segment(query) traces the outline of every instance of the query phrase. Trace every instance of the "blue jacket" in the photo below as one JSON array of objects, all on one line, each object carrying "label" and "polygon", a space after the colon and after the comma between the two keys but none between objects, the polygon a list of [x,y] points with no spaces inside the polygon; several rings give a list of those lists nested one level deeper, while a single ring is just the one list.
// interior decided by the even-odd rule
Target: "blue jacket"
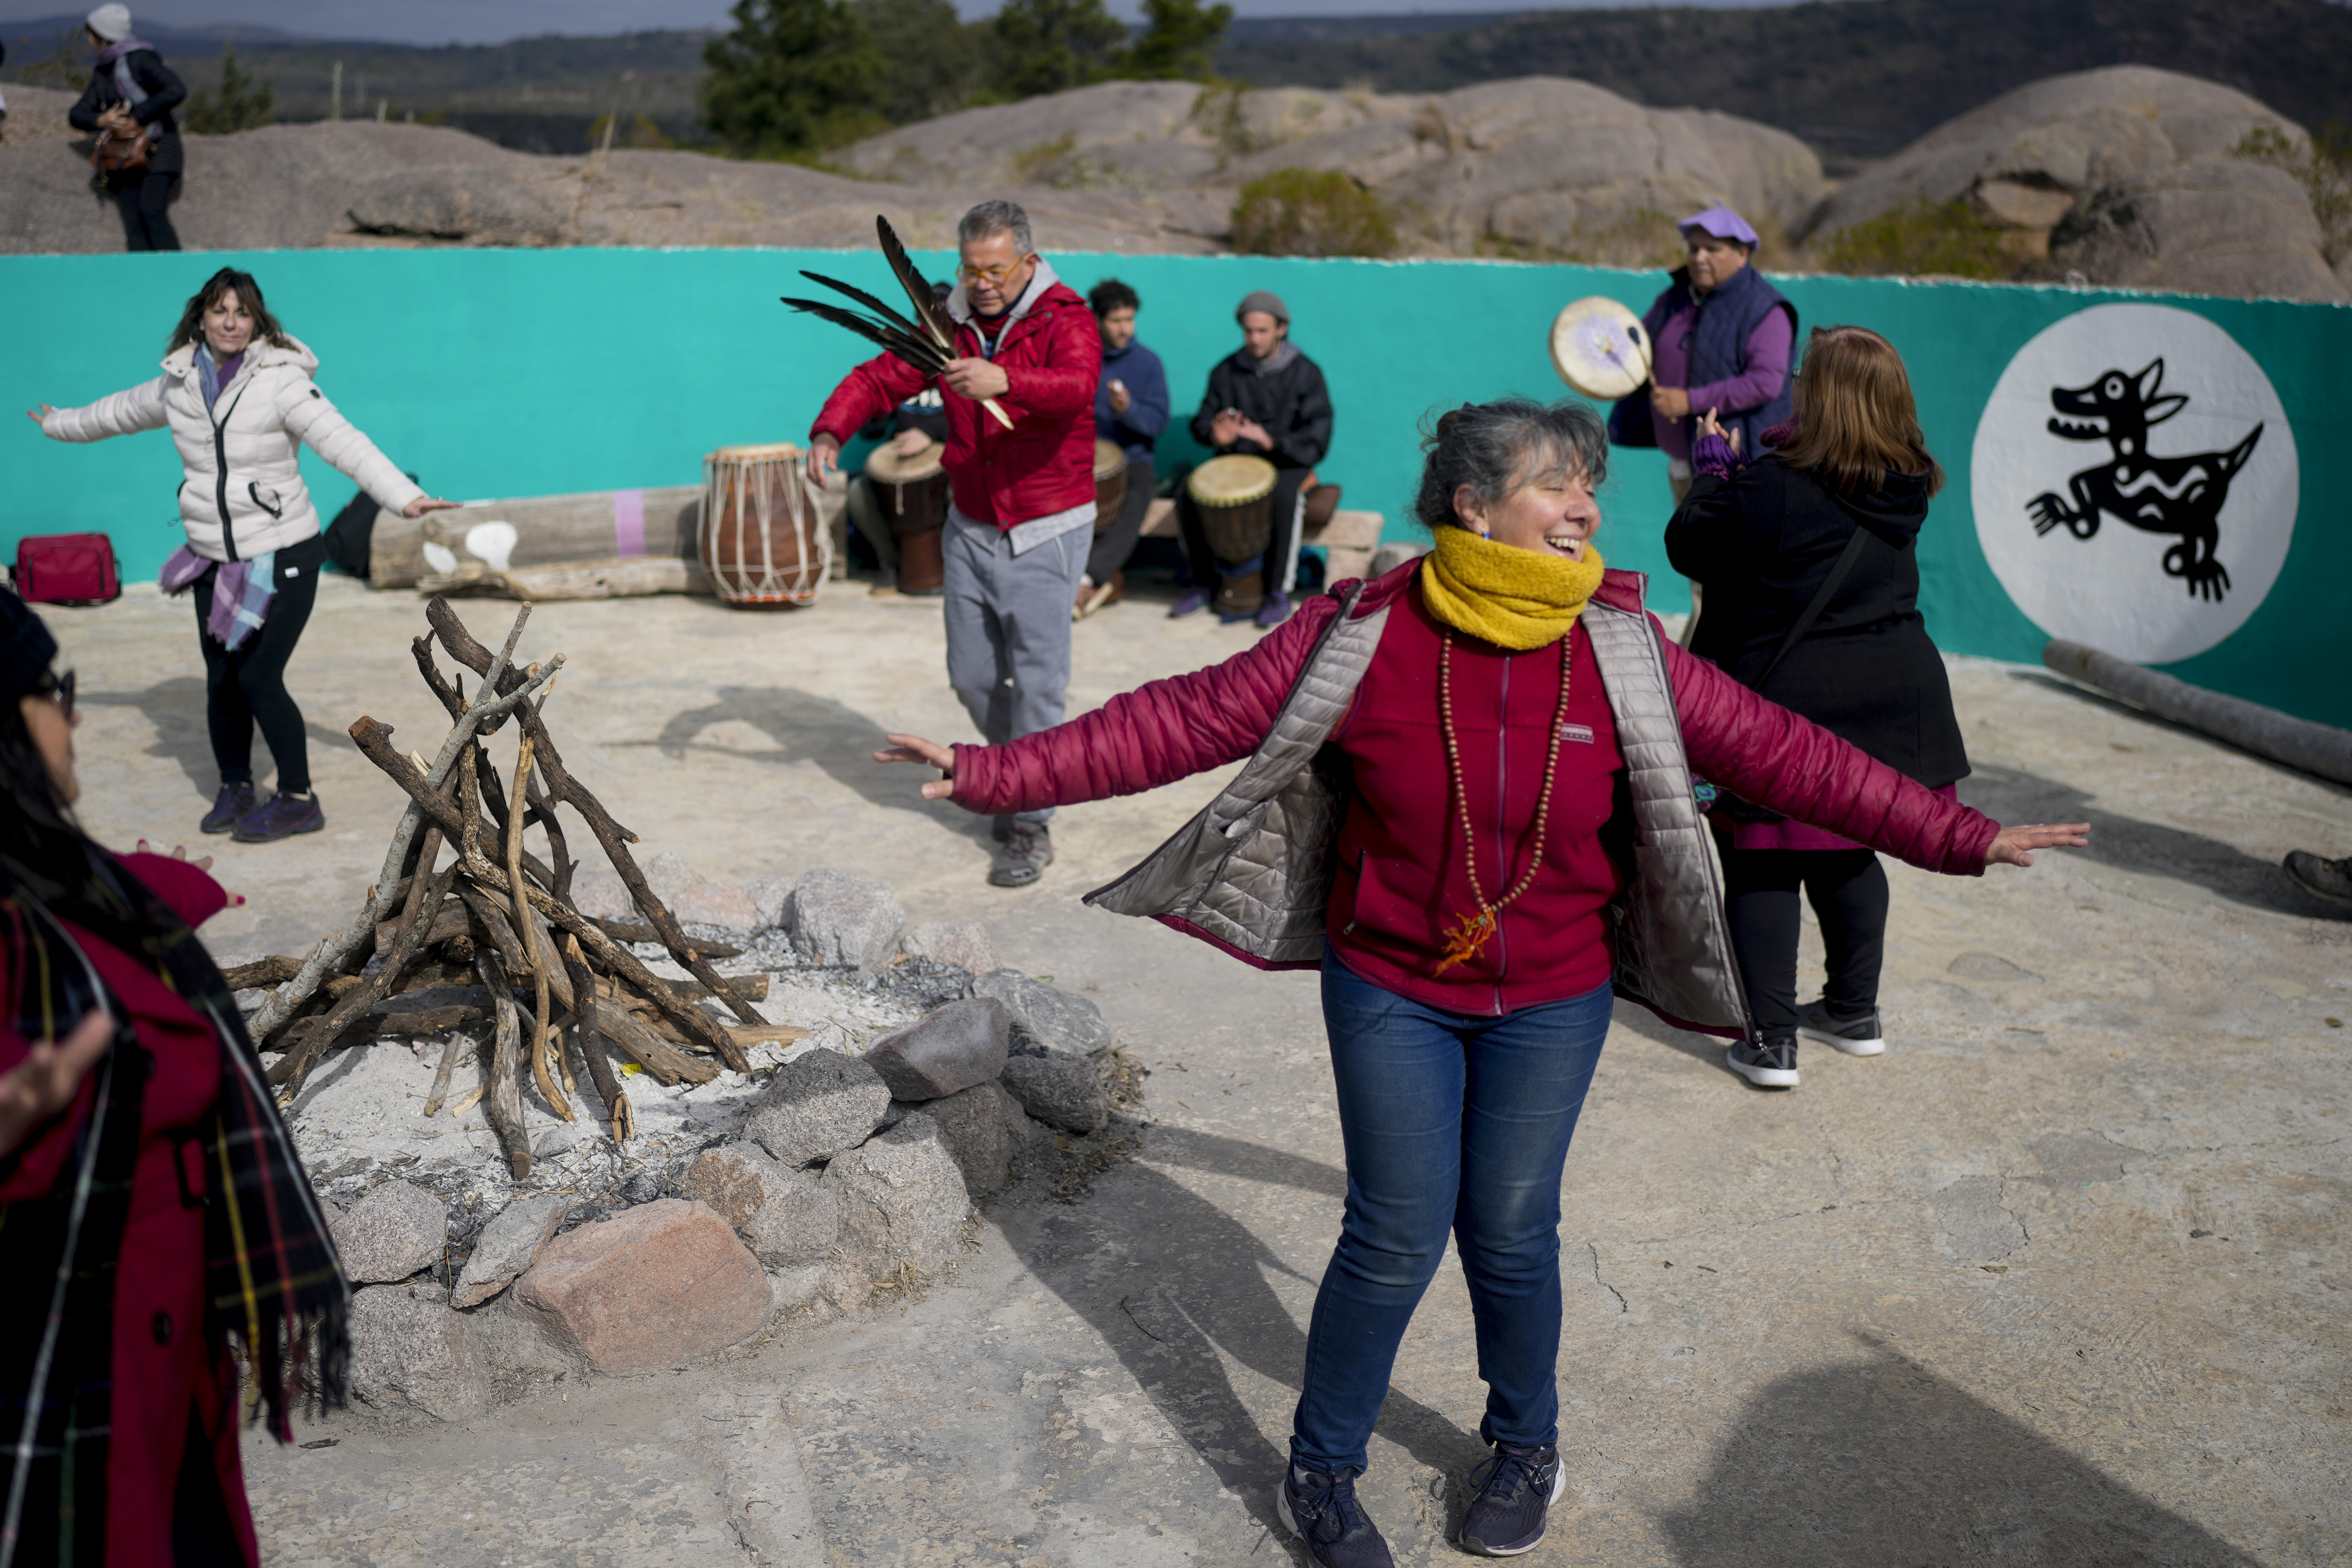
[{"label": "blue jacket", "polygon": [[[1748,341],[1758,325],[1775,309],[1788,311],[1794,350],[1798,316],[1795,307],[1750,265],[1698,301],[1687,382],[1701,387],[1742,374]],[[1763,406],[1720,416],[1727,437],[1736,429],[1742,432],[1738,451],[1748,460],[1766,448],[1759,441],[1763,433],[1787,422],[1794,413],[1790,385],[1785,383],[1778,395]],[[1654,447],[1656,444],[1647,383],[1614,405],[1608,426],[1612,443],[1630,447]],[[1642,320],[1653,341],[1666,321],[1691,302],[1687,269],[1679,268]]]},{"label": "blue jacket", "polygon": [[[1122,351],[1104,351],[1101,380],[1095,397],[1094,418],[1097,437],[1119,445],[1130,459],[1151,458],[1156,438],[1169,425],[1171,406],[1164,367],[1159,357],[1138,340]],[[1130,405],[1124,415],[1113,416],[1109,404],[1109,383],[1116,378],[1123,384],[1130,395]]]}]

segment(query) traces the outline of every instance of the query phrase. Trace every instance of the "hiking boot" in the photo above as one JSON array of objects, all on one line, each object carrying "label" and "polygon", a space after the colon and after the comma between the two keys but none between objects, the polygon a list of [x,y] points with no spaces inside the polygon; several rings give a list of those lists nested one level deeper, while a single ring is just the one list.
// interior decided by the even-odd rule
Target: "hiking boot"
[{"label": "hiking boot", "polygon": [[1459,1544],[1468,1554],[1494,1557],[1518,1555],[1532,1550],[1544,1539],[1549,1508],[1560,1498],[1566,1482],[1556,1447],[1525,1448],[1497,1444],[1493,1456],[1471,1474],[1475,1493],[1460,1532]]},{"label": "hiking boot", "polygon": [[1025,887],[1035,882],[1055,856],[1046,825],[1016,820],[992,862],[987,879],[991,885],[1008,888]]},{"label": "hiking boot", "polygon": [[1800,1036],[1831,1045],[1847,1055],[1874,1056],[1884,1053],[1885,1047],[1880,1017],[1875,1009],[1853,1019],[1841,1019],[1831,1014],[1824,1000],[1799,1005],[1797,1032]]},{"label": "hiking boot", "polygon": [[1267,594],[1254,617],[1255,626],[1261,629],[1269,630],[1280,626],[1292,612],[1292,599],[1286,595],[1276,592]]},{"label": "hiking boot", "polygon": [[1393,1558],[1384,1539],[1357,1502],[1353,1483],[1356,1472],[1350,1470],[1333,1476],[1307,1472],[1286,1466],[1285,1479],[1276,1494],[1277,1512],[1283,1525],[1306,1544],[1309,1561],[1318,1568],[1393,1568]]},{"label": "hiking boot", "polygon": [[238,821],[234,828],[233,840],[239,843],[265,843],[277,841],[297,835],[320,831],[325,826],[322,808],[315,795],[297,797],[281,792]]},{"label": "hiking boot", "polygon": [[250,780],[222,784],[212,810],[200,821],[200,833],[216,835],[230,832],[243,817],[253,812],[259,803],[255,784]]},{"label": "hiking boot", "polygon": [[1727,1065],[1759,1088],[1793,1088],[1798,1085],[1797,1047],[1793,1036],[1777,1039],[1742,1040],[1732,1045],[1727,1051]]},{"label": "hiking boot", "polygon": [[2285,856],[2283,865],[2289,879],[2303,890],[2323,900],[2340,904],[2352,905],[2352,857],[2330,861],[2306,851],[2295,850]]},{"label": "hiking boot", "polygon": [[1182,595],[1168,611],[1168,618],[1185,618],[1202,612],[1208,607],[1211,598],[1210,592],[1195,587]]}]

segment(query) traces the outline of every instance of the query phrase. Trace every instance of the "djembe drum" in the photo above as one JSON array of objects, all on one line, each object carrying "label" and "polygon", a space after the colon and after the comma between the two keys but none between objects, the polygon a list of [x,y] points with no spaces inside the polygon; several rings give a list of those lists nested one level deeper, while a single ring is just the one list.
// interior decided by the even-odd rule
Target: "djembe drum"
[{"label": "djembe drum", "polygon": [[725,447],[707,456],[698,531],[698,557],[718,596],[729,604],[746,605],[801,605],[814,601],[830,568],[833,552],[801,471],[802,448],[790,443]]},{"label": "djembe drum", "polygon": [[950,482],[943,467],[944,447],[934,442],[911,456],[902,455],[887,442],[868,455],[865,475],[873,488],[877,506],[894,534],[898,557],[898,585],[902,595],[936,595],[944,591],[943,533],[950,500]]},{"label": "djembe drum", "polygon": [[1191,471],[1186,489],[1198,512],[1209,548],[1218,563],[1220,579],[1214,605],[1221,616],[1253,615],[1264,604],[1265,554],[1272,532],[1272,493],[1278,479],[1275,464],[1255,456],[1234,455],[1212,458]]},{"label": "djembe drum", "polygon": [[1098,536],[1107,531],[1122,510],[1127,489],[1128,459],[1123,448],[1114,442],[1098,438],[1095,445],[1094,470],[1097,512],[1092,531]]}]

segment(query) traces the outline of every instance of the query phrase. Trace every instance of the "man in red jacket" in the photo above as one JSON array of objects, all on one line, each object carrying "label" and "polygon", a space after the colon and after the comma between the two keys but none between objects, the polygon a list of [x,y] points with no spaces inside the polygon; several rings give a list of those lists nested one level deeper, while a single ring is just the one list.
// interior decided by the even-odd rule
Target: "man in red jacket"
[{"label": "man in red jacket", "polygon": [[[945,627],[950,683],[989,743],[1003,743],[1061,722],[1070,667],[1071,606],[1087,562],[1095,516],[1093,407],[1101,368],[1102,341],[1088,305],[1034,252],[1027,215],[1014,203],[991,200],[971,209],[959,225],[960,267],[945,308],[957,325],[957,356],[940,376],[950,428],[943,458],[953,499],[943,539]],[[830,397],[812,429],[808,472],[821,485],[846,440],[871,417],[897,406],[928,384],[922,372],[886,354],[856,366]],[[995,818],[999,850],[988,873],[991,884],[1013,888],[1034,883],[1052,858],[1048,807]],[[1011,417],[1009,430],[982,405],[990,397]]]}]

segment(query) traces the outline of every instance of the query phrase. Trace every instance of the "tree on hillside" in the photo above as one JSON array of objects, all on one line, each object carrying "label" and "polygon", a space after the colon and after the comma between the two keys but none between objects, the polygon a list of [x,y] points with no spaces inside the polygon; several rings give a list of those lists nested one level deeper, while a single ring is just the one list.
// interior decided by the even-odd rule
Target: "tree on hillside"
[{"label": "tree on hillside", "polygon": [[887,65],[866,23],[847,0],[738,0],[731,12],[735,29],[705,46],[706,73],[698,92],[703,118],[717,136],[739,149],[762,157],[804,153],[844,141],[875,126],[876,109]]},{"label": "tree on hillside", "polygon": [[1213,80],[1213,58],[1234,16],[1232,5],[1221,3],[1202,6],[1201,0],[1142,0],[1147,26],[1132,47],[1122,53],[1118,74],[1134,79]]},{"label": "tree on hillside", "polygon": [[1114,74],[1128,29],[1106,11],[1101,0],[1006,0],[992,24],[991,41],[996,60],[991,85],[996,93],[1011,100],[1057,92],[1099,81]]},{"label": "tree on hillside", "polygon": [[215,88],[198,88],[190,94],[183,116],[187,131],[202,134],[226,134],[268,125],[274,121],[274,80],[263,79],[257,85],[238,63],[232,45],[225,43],[220,76]]},{"label": "tree on hillside", "polygon": [[976,87],[982,66],[980,34],[985,24],[963,24],[950,0],[853,0],[854,7],[873,37],[885,67],[876,108],[893,123],[907,123],[961,110]]}]

